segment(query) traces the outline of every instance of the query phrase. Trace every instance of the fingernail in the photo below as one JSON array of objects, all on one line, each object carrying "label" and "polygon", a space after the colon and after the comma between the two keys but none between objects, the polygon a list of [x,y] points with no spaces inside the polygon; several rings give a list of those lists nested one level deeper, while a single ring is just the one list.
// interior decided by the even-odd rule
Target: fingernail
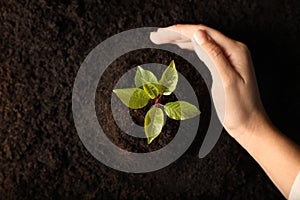
[{"label": "fingernail", "polygon": [[198,30],[193,36],[198,45],[202,45],[204,43],[208,40],[207,34],[204,32],[206,31]]},{"label": "fingernail", "polygon": [[154,44],[158,44],[159,42],[159,34],[156,32],[150,32],[150,39]]}]

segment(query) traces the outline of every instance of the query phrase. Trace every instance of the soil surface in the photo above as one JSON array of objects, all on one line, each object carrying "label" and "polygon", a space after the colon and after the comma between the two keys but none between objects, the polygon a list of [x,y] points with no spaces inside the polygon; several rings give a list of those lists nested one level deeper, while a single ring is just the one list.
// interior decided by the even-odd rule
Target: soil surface
[{"label": "soil surface", "polygon": [[210,117],[210,98],[208,92],[210,86],[205,84],[201,76],[182,58],[172,54],[155,50],[132,52],[117,59],[106,71],[98,86],[96,94],[96,108],[98,120],[109,139],[121,148],[135,152],[147,152],[159,149],[168,144],[173,139],[178,122],[170,121],[171,127],[166,126],[163,134],[148,147],[143,139],[136,139],[119,130],[112,118],[110,108],[111,91],[119,77],[132,67],[149,62],[155,62],[167,65],[174,58],[179,70],[194,87],[201,112],[198,134],[190,147],[178,160],[167,167],[151,173],[139,174],[119,172],[104,165],[95,159],[85,148],[77,134],[72,115],[72,89],[77,72],[81,64],[90,51],[100,43],[111,36],[129,29],[148,26],[158,27],[181,23],[203,23],[215,28],[235,39],[246,43],[251,51],[263,102],[272,121],[289,137],[299,144],[300,94],[300,81],[299,76],[300,56],[300,4],[298,0],[258,1],[235,0],[199,1],[139,1],[129,0],[93,1],[71,0],[55,1],[46,0],[26,1],[8,1],[0,1],[0,167],[0,199],[185,199],[284,199],[258,164],[224,130],[217,144],[208,156],[202,159],[198,159],[198,152],[206,132]]}]

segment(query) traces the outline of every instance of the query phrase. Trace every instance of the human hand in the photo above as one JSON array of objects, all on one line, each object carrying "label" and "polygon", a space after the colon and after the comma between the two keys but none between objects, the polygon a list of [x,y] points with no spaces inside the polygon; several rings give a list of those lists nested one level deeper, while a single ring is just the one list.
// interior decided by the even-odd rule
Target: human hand
[{"label": "human hand", "polygon": [[230,135],[235,138],[262,167],[273,182],[286,198],[299,199],[299,194],[297,189],[292,187],[299,187],[300,173],[300,148],[277,129],[269,120],[265,112],[260,98],[250,53],[247,47],[243,44],[227,37],[215,30],[202,25],[177,25],[161,29],[150,35],[150,39],[157,44],[173,43],[184,49],[194,50],[200,58],[210,70],[213,80],[211,92],[214,104],[219,118],[225,128]]},{"label": "human hand", "polygon": [[[213,101],[220,119],[223,123],[224,127],[231,136],[237,139],[243,135],[251,135],[257,127],[268,122],[268,120],[261,102],[250,53],[247,47],[242,43],[231,39],[219,32],[203,25],[176,25],[160,29],[156,32],[152,33],[150,37],[153,42],[157,44],[173,43],[184,49],[195,50],[199,57],[208,67],[211,72],[213,80],[212,91],[212,95]],[[224,92],[224,99],[220,98]],[[219,79],[222,84],[218,84]]]}]

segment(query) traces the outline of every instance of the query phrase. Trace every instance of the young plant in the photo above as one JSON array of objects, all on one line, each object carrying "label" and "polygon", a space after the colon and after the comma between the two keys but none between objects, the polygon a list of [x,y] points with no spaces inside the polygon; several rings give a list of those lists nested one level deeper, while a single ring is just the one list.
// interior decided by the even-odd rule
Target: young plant
[{"label": "young plant", "polygon": [[200,113],[199,109],[195,106],[185,101],[180,101],[170,102],[163,105],[160,102],[161,97],[164,95],[170,95],[176,88],[178,80],[178,74],[175,65],[174,60],[172,60],[169,66],[165,70],[162,75],[161,79],[159,81],[156,77],[150,70],[145,70],[138,65],[135,77],[135,84],[136,88],[130,88],[118,89],[112,90],[124,104],[128,107],[134,109],[139,109],[145,107],[149,101],[153,101],[154,105],[150,108],[146,114],[144,121],[144,128],[148,143],[149,144],[161,133],[164,123],[164,111],[169,118],[176,120],[184,120],[192,118],[199,115]]}]

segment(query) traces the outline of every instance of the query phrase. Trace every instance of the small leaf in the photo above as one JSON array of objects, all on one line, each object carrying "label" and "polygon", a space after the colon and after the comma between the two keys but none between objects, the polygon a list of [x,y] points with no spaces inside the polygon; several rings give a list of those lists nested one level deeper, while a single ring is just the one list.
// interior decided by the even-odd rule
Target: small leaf
[{"label": "small leaf", "polygon": [[178,74],[175,65],[174,60],[172,60],[170,64],[163,73],[160,81],[159,82],[159,83],[167,88],[164,92],[163,94],[166,95],[170,95],[176,88],[178,80]]},{"label": "small leaf", "polygon": [[192,118],[200,114],[200,113],[199,109],[195,106],[185,101],[177,101],[175,102],[171,102],[167,103],[164,107],[164,110],[169,117],[176,120],[183,120],[187,119]]},{"label": "small leaf", "polygon": [[140,88],[143,84],[143,80],[145,80],[152,83],[158,83],[158,81],[156,77],[152,72],[148,70],[144,70],[142,67],[138,66],[137,69],[135,77],[135,83],[136,87]]},{"label": "small leaf", "polygon": [[166,92],[167,88],[164,86],[158,83],[153,83],[154,86],[158,89],[159,93],[159,94],[163,94],[165,90]]},{"label": "small leaf", "polygon": [[151,99],[153,99],[157,97],[160,93],[159,89],[157,88],[155,84],[149,82],[143,79],[142,78],[143,82],[143,87],[144,91],[148,94]]},{"label": "small leaf", "polygon": [[125,89],[117,89],[113,90],[113,91],[126,106],[130,108],[135,109],[142,108],[147,105],[150,98],[147,93],[143,90],[138,88],[127,88]]},{"label": "small leaf", "polygon": [[148,143],[149,145],[161,132],[163,127],[164,121],[164,115],[162,109],[157,107],[152,107],[147,113],[144,122],[144,128]]}]

